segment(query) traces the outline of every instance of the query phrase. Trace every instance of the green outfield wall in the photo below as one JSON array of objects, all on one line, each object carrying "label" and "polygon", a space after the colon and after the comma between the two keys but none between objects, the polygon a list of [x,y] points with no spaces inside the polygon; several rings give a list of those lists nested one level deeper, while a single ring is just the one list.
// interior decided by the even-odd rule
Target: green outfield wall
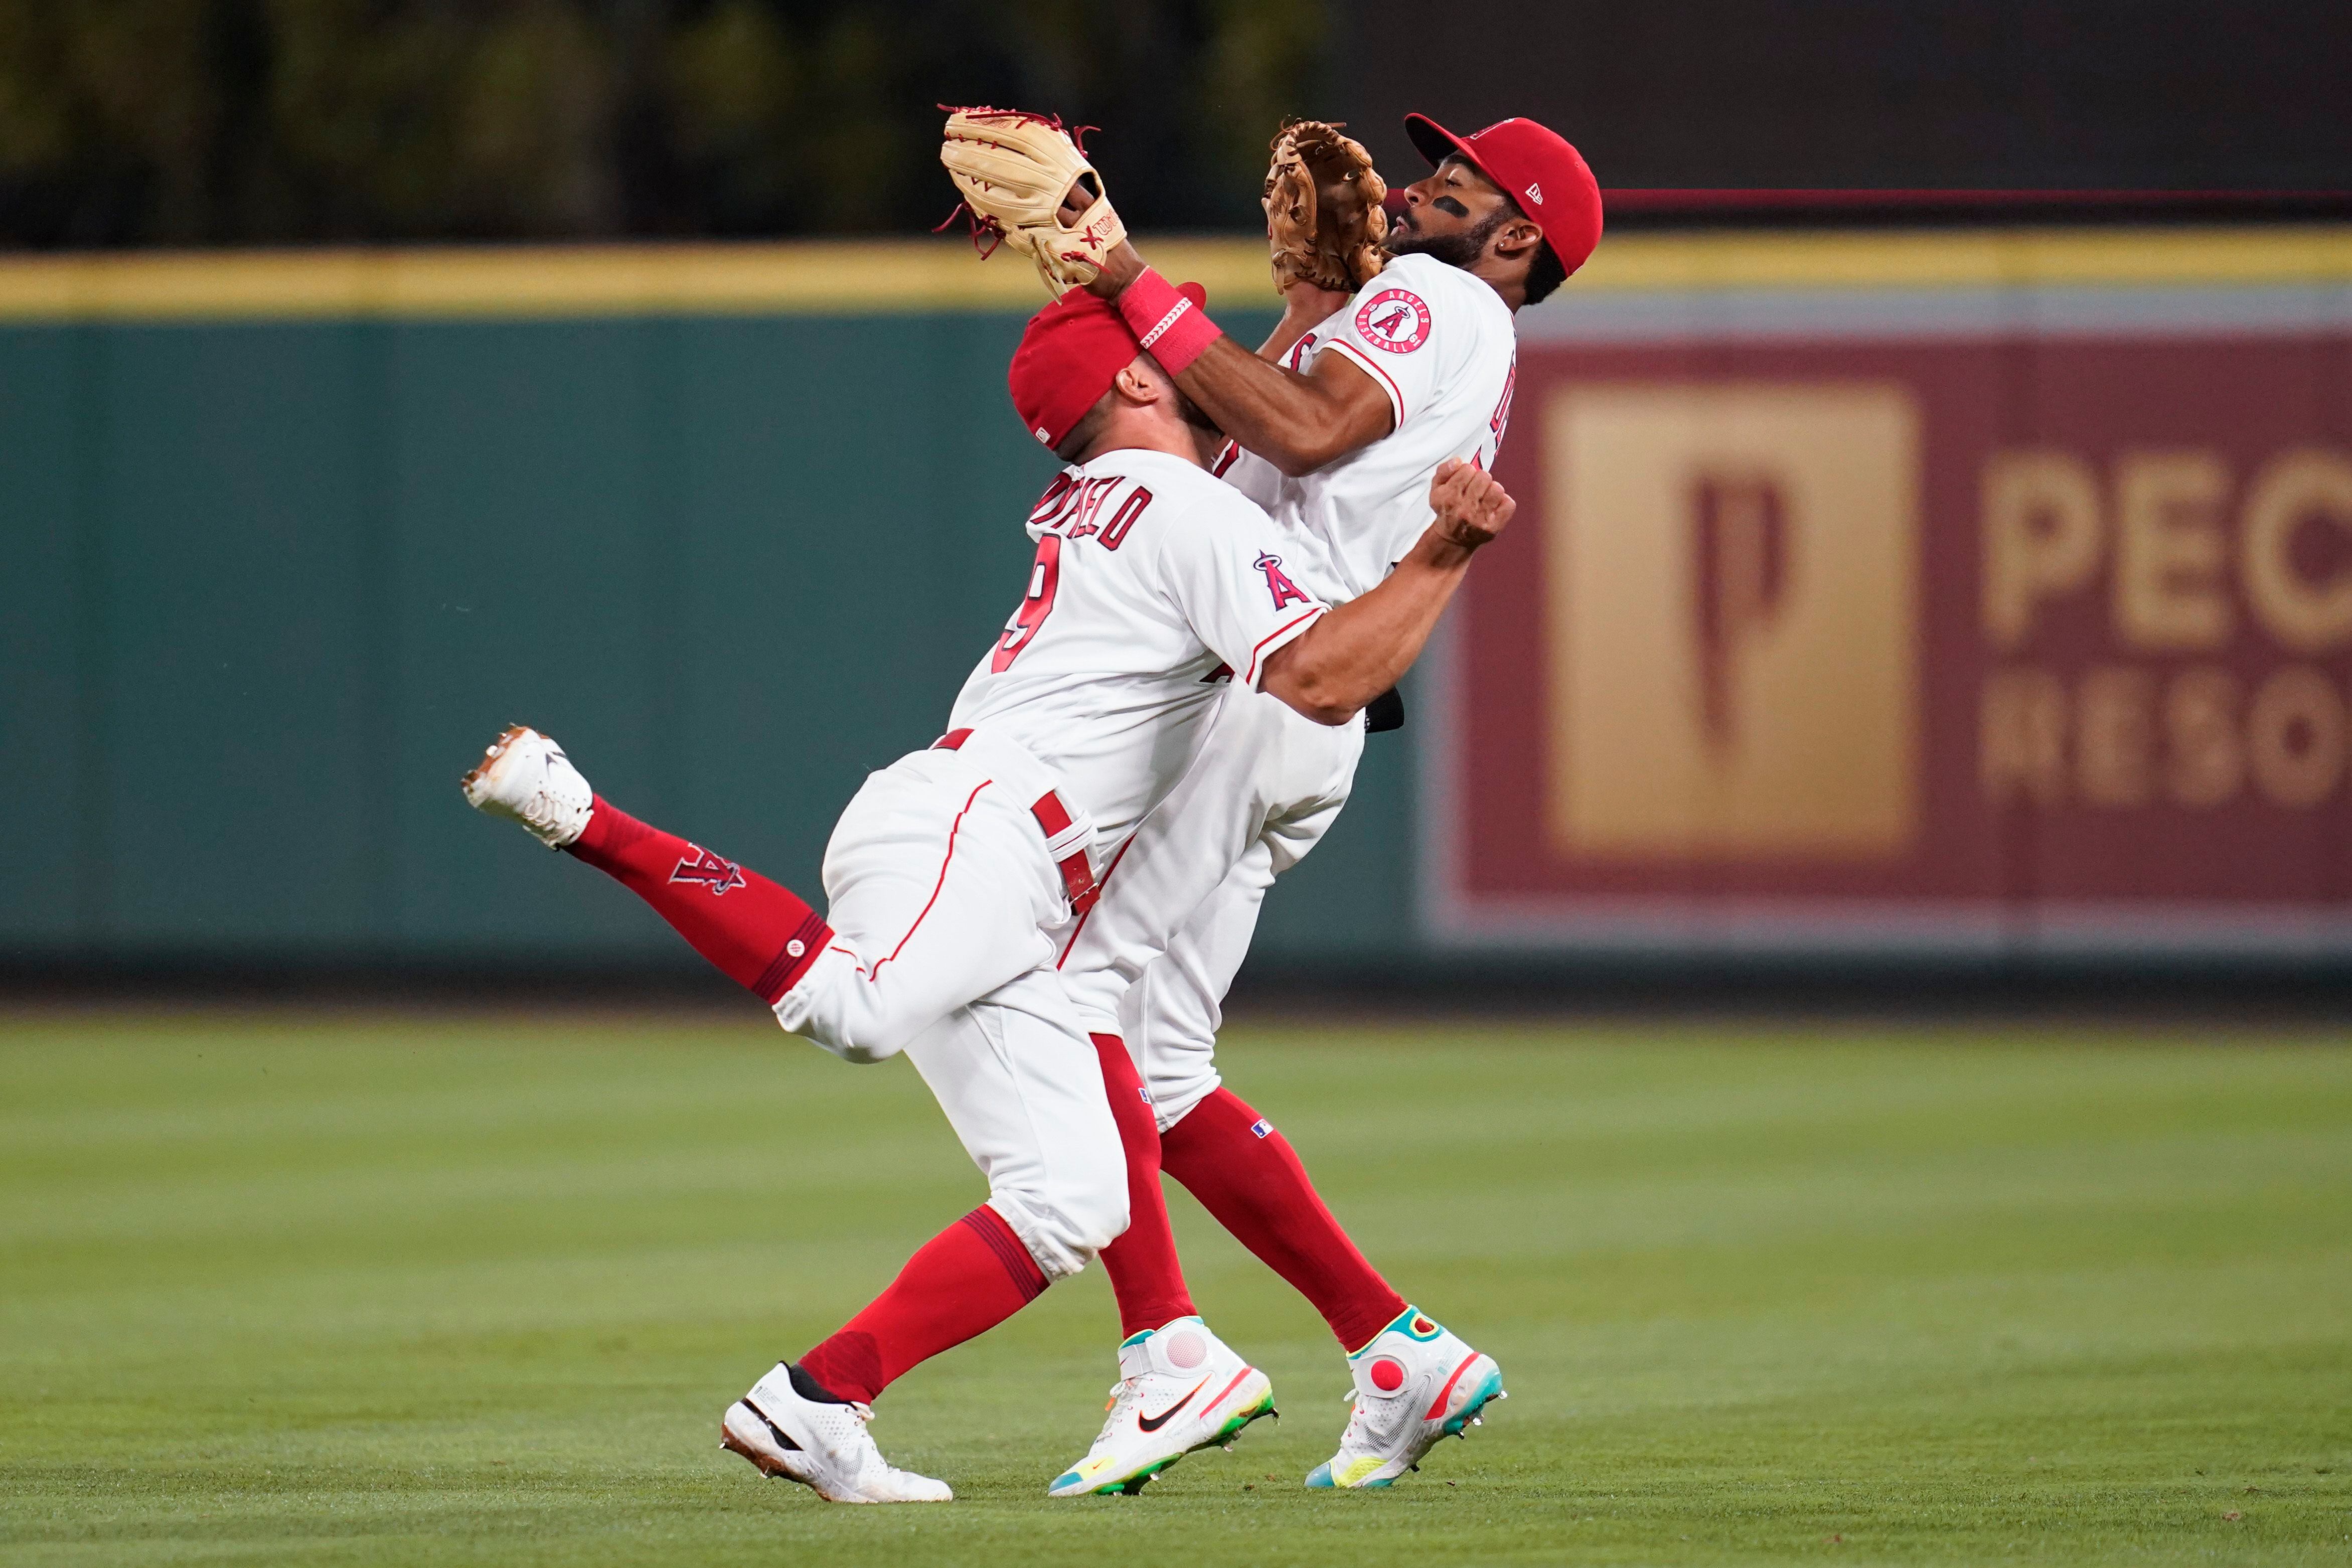
[{"label": "green outfield wall", "polygon": [[[2234,953],[2352,961],[2352,228],[1657,235],[1612,238],[1559,299],[1521,317],[1516,423],[1497,469],[1523,503],[1416,682],[1408,731],[1373,740],[1345,819],[1268,902],[1261,958],[1370,971],[1558,959]],[[551,730],[613,798],[799,887],[814,886],[829,824],[866,773],[938,734],[958,685],[1022,593],[1031,552],[1020,521],[1053,467],[1009,410],[1003,370],[1037,290],[1025,268],[916,244],[0,258],[0,959],[18,973],[74,963],[692,964],[637,902],[463,808],[455,778],[509,720]],[[1207,281],[1220,319],[1246,338],[1271,322],[1264,256],[1247,243],[1154,243],[1163,267]]]},{"label": "green outfield wall", "polygon": [[[866,773],[939,733],[957,687],[1021,593],[1031,551],[1020,521],[1054,465],[1024,434],[1002,389],[1021,310],[961,308],[899,314],[597,314],[523,319],[161,319],[128,314],[0,325],[0,756],[8,847],[0,856],[0,939],[9,958],[659,961],[684,952],[636,903],[463,808],[455,777],[510,718],[551,729],[611,796],[804,889],[814,885],[830,823]],[[1403,751],[1381,747],[1353,819],[1269,926],[1269,940],[1297,953],[1391,948],[1405,931]]]}]

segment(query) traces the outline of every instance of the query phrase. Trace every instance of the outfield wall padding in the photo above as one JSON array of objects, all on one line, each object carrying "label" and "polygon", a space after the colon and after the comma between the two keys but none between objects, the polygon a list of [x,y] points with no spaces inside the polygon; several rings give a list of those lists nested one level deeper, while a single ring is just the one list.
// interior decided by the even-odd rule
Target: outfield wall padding
[{"label": "outfield wall padding", "polygon": [[[866,772],[936,737],[959,684],[1019,595],[1031,552],[1020,522],[1054,465],[1024,434],[1002,389],[1018,312],[912,316],[438,322],[21,323],[0,328],[0,498],[6,552],[0,808],[12,827],[0,863],[0,938],[13,956],[393,960],[663,959],[675,939],[633,900],[464,808],[455,778],[506,721],[526,721],[557,733],[610,796],[803,888],[814,886],[830,823]],[[1361,816],[1391,818],[1334,840],[1334,880],[1383,896],[1326,898],[1296,932],[1302,951],[1394,944],[1410,915],[1395,868],[1403,755],[1375,758]]]},{"label": "outfield wall padding", "polygon": [[[2352,952],[2352,607],[2351,523],[2315,501],[2284,555],[2298,583],[2246,585],[2248,493],[2277,465],[2315,453],[2312,495],[2352,458],[2352,230],[1765,236],[1616,240],[1558,300],[1525,316],[1518,407],[1500,468],[1526,505],[1414,691],[1411,726],[1370,742],[1356,800],[1328,840],[1269,900],[1260,953],[1276,963],[1409,969],[1459,955],[2252,952],[2327,957]],[[510,719],[551,730],[616,802],[810,889],[831,821],[866,773],[938,734],[955,689],[1021,592],[1030,552],[1020,521],[1053,468],[1008,408],[1002,376],[1024,312],[1018,277],[933,249],[643,253],[5,262],[0,272],[0,951],[19,971],[52,962],[690,963],[635,901],[463,808],[455,778]],[[2056,560],[2007,524],[2008,599],[1987,595],[1986,484],[2039,454],[2095,509],[2096,558]],[[1665,541],[1614,560],[1623,591],[1569,562],[1603,539]],[[1608,646],[1601,678],[1575,627],[1654,597]],[[1245,247],[1195,248],[1234,290],[1264,265]],[[919,308],[877,314],[870,294],[887,266]],[[1241,303],[1220,317],[1253,338],[1272,315]],[[2138,563],[2117,587],[2126,507]],[[1803,738],[1874,732],[1843,752]],[[2284,679],[2263,731],[2248,708]]]}]

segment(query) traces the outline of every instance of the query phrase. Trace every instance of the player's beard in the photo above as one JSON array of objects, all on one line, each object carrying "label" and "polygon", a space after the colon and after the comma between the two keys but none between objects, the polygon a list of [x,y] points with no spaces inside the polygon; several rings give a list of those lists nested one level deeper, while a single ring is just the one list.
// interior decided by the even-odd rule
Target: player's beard
[{"label": "player's beard", "polygon": [[1468,268],[1478,260],[1494,233],[1513,215],[1507,206],[1503,206],[1472,227],[1443,235],[1428,235],[1397,226],[1391,226],[1386,247],[1392,256],[1424,255],[1458,268]]}]

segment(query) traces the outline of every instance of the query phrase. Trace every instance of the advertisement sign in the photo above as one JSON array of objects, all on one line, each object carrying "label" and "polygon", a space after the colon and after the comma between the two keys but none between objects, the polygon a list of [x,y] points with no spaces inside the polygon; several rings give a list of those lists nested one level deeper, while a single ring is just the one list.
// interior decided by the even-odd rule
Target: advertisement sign
[{"label": "advertisement sign", "polygon": [[1441,941],[1891,948],[2352,942],[2352,337],[2343,331],[2003,331],[1844,333],[1814,299],[1814,331],[1525,342],[1515,420],[1496,472],[1522,500],[1518,522],[1473,574],[1441,679],[1444,713],[1425,742],[1430,926]]}]

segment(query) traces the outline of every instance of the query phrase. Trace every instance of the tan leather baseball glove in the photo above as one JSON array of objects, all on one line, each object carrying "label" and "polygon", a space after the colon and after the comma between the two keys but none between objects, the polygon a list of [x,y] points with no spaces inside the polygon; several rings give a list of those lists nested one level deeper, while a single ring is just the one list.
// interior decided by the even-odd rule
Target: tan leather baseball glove
[{"label": "tan leather baseball glove", "polygon": [[1388,191],[1362,144],[1342,134],[1340,124],[1296,120],[1285,124],[1271,143],[1272,160],[1263,190],[1275,283],[1278,289],[1295,279],[1323,289],[1352,292],[1378,273],[1386,261],[1379,247],[1388,229],[1381,204]]},{"label": "tan leather baseball glove", "polygon": [[[1097,277],[1110,250],[1126,237],[1125,228],[1104,192],[1099,176],[1058,119],[1023,111],[978,106],[952,109],[947,121],[940,157],[980,229],[993,233],[1032,259],[1049,291],[1056,297]],[[1061,206],[1075,184],[1093,200],[1066,222]]]}]

